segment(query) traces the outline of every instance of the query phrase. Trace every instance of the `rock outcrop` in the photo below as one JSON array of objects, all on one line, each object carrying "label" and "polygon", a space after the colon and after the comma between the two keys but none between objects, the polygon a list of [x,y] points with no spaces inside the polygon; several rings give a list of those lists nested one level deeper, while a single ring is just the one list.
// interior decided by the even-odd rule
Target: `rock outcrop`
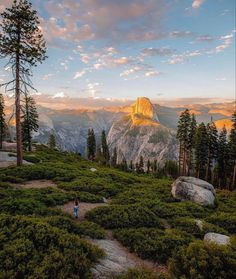
[{"label": "rock outcrop", "polygon": [[145,97],[138,97],[136,101],[134,105],[133,104],[133,109],[131,115],[132,121],[134,125],[139,125],[137,126],[146,125],[155,126],[159,125],[159,120],[154,108],[154,107],[149,99]]},{"label": "rock outcrop", "polygon": [[214,205],[215,197],[215,190],[213,186],[209,183],[203,180],[192,177],[190,177],[180,176],[172,185],[172,195],[176,198],[182,200],[188,200],[204,206],[210,205]]},{"label": "rock outcrop", "polygon": [[211,242],[221,245],[226,245],[230,244],[230,237],[222,234],[214,233],[206,233],[204,237],[204,241]]}]

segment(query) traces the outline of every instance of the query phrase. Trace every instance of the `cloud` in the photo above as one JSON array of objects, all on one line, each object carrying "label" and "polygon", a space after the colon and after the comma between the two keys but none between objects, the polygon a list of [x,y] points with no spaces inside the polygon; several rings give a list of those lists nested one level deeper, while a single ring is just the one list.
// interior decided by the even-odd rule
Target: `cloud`
[{"label": "cloud", "polygon": [[50,74],[52,73],[44,75],[42,79],[45,80],[50,80],[50,78],[54,76],[54,74]]},{"label": "cloud", "polygon": [[226,81],[227,80],[226,77],[219,77],[215,79],[218,81]]},{"label": "cloud", "polygon": [[201,42],[211,42],[215,40],[215,37],[213,37],[209,35],[200,35],[202,36],[198,36],[196,39],[196,41]]},{"label": "cloud", "polygon": [[142,49],[140,53],[142,57],[143,56],[164,56],[169,55],[173,53],[173,50],[169,48],[165,47],[163,48],[146,48]]},{"label": "cloud", "polygon": [[86,70],[81,70],[83,71],[76,72],[73,79],[78,79],[82,77],[86,74]]},{"label": "cloud", "polygon": [[160,72],[158,71],[149,71],[145,73],[145,76],[148,77],[159,76],[160,74]]},{"label": "cloud", "polygon": [[174,38],[178,38],[191,37],[195,34],[194,33],[190,31],[182,31],[177,30],[170,32],[170,37]]},{"label": "cloud", "polygon": [[192,4],[192,8],[196,9],[200,7],[205,1],[206,0],[194,0]]},{"label": "cloud", "polygon": [[171,65],[179,64],[181,63],[182,65],[185,60],[185,56],[183,55],[173,55],[171,59],[168,60],[168,63]]},{"label": "cloud", "polygon": [[145,41],[162,38],[164,34],[163,23],[168,7],[168,6],[165,0],[133,0],[127,1],[123,0],[119,1],[113,0],[83,0],[79,1],[67,0],[51,0],[46,3],[45,7],[50,16],[49,19],[42,22],[42,26],[48,41],[52,44],[60,38],[60,40],[68,40],[71,42],[102,39],[116,41]]},{"label": "cloud", "polygon": [[59,92],[55,94],[54,94],[52,98],[65,98],[66,96],[64,92]]}]

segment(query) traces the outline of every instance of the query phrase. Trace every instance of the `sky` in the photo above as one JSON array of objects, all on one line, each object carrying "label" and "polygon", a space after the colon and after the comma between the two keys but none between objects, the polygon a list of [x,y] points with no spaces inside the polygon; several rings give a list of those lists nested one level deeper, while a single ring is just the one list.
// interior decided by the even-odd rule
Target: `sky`
[{"label": "sky", "polygon": [[[231,100],[235,99],[235,0],[111,0],[32,0],[33,7],[38,11],[41,28],[47,43],[47,61],[35,68],[32,80],[40,96],[52,95],[55,99],[68,97],[72,98],[113,99],[134,99],[140,96],[145,96],[151,99],[191,99]],[[9,79],[9,74],[4,68],[5,61],[0,60],[0,83]],[[10,0],[0,0],[0,12],[9,5]]]}]

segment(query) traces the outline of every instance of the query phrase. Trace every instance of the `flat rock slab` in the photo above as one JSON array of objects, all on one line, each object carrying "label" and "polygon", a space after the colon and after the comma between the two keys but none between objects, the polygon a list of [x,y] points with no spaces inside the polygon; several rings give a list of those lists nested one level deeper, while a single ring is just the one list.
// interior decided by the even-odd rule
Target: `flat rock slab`
[{"label": "flat rock slab", "polygon": [[53,182],[49,180],[30,180],[32,181],[28,181],[21,184],[20,187],[25,188],[30,188],[28,189],[37,188],[46,188],[50,187],[53,188],[57,188],[57,185]]},{"label": "flat rock slab", "polygon": [[[15,156],[10,156],[8,155],[12,153],[6,152],[1,151],[0,154],[0,168],[3,168],[16,165],[16,160],[17,160]],[[34,164],[32,163],[28,162],[24,160],[23,159],[23,164],[30,165]]]},{"label": "flat rock slab", "polygon": [[95,279],[101,279],[110,278],[115,275],[119,274],[126,271],[130,268],[134,268],[136,265],[135,261],[131,258],[130,253],[127,251],[122,247],[120,245],[116,240],[110,240],[106,239],[104,240],[90,240],[90,242],[98,246],[103,249],[106,254],[106,257],[99,262],[92,270],[93,275]]}]

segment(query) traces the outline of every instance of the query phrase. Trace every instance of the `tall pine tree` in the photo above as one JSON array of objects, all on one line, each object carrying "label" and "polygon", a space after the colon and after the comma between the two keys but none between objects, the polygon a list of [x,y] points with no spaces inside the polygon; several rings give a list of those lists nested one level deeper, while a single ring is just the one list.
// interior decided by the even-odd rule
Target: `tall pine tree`
[{"label": "tall pine tree", "polygon": [[197,128],[195,136],[195,163],[196,177],[200,178],[204,178],[206,170],[207,163],[207,159],[208,143],[207,131],[206,127],[204,123],[200,123],[198,127]]},{"label": "tall pine tree", "polygon": [[102,154],[106,162],[106,164],[109,164],[110,159],[110,155],[108,145],[107,143],[105,130],[102,131],[101,140],[101,148]]},{"label": "tall pine tree", "polygon": [[111,165],[114,167],[116,167],[117,163],[117,149],[116,146],[113,150],[113,153],[111,159]]},{"label": "tall pine tree", "polygon": [[48,140],[48,145],[50,149],[55,149],[56,147],[56,139],[54,134],[50,134]]},{"label": "tall pine tree", "polygon": [[218,167],[217,169],[218,173],[218,186],[221,188],[225,188],[226,186],[227,180],[226,182],[227,166],[229,159],[229,146],[227,142],[227,131],[225,125],[219,135],[218,148],[218,157],[217,155]]},{"label": "tall pine tree", "polygon": [[178,124],[177,134],[177,138],[179,141],[179,171],[180,175],[186,175],[187,173],[187,166],[188,156],[189,138],[189,134],[191,122],[191,118],[190,113],[188,109],[185,110],[185,111],[181,113]]},{"label": "tall pine tree", "polygon": [[213,121],[210,123],[208,123],[206,127],[207,131],[207,140],[208,138],[207,145],[207,162],[205,178],[206,181],[212,181],[212,168],[215,161],[217,157],[218,145],[218,132],[215,124]]},{"label": "tall pine tree", "polygon": [[95,134],[93,129],[89,129],[88,131],[87,142],[87,157],[88,159],[93,161],[95,159],[96,153],[96,141]]},{"label": "tall pine tree", "polygon": [[39,19],[36,11],[32,9],[32,4],[26,0],[14,0],[12,7],[8,8],[1,14],[2,20],[0,26],[0,58],[9,58],[8,66],[11,67],[13,79],[7,83],[1,85],[6,86],[6,90],[12,90],[15,94],[15,107],[16,129],[17,157],[17,165],[22,165],[22,159],[23,155],[22,148],[21,117],[21,93],[27,94],[30,87],[33,88],[30,79],[32,66],[37,66],[37,64],[42,62],[46,57],[46,48],[42,33],[39,27]]},{"label": "tall pine tree", "polygon": [[229,152],[230,158],[228,159],[230,159],[229,163],[231,179],[231,189],[235,189],[236,187],[236,111],[235,111],[232,116],[232,120],[233,124],[230,132],[229,139],[229,148],[230,154]]},{"label": "tall pine tree", "polygon": [[195,143],[194,141],[197,128],[197,124],[196,119],[194,114],[191,115],[191,120],[189,129],[188,140],[188,148],[187,152],[188,156],[187,155],[188,159],[187,161],[188,169],[188,175],[190,175],[192,171],[193,173],[194,167],[194,151]]},{"label": "tall pine tree", "polygon": [[6,125],[4,109],[5,108],[3,95],[1,93],[0,95],[0,149],[2,149],[2,145],[3,141],[4,138],[6,133],[6,129],[7,125]]},{"label": "tall pine tree", "polygon": [[28,96],[26,94],[25,99],[24,105],[23,107],[22,126],[22,140],[25,150],[32,151],[32,134],[33,132],[37,132],[39,127],[38,124],[38,115],[36,106],[35,101],[33,98],[34,97]]}]

